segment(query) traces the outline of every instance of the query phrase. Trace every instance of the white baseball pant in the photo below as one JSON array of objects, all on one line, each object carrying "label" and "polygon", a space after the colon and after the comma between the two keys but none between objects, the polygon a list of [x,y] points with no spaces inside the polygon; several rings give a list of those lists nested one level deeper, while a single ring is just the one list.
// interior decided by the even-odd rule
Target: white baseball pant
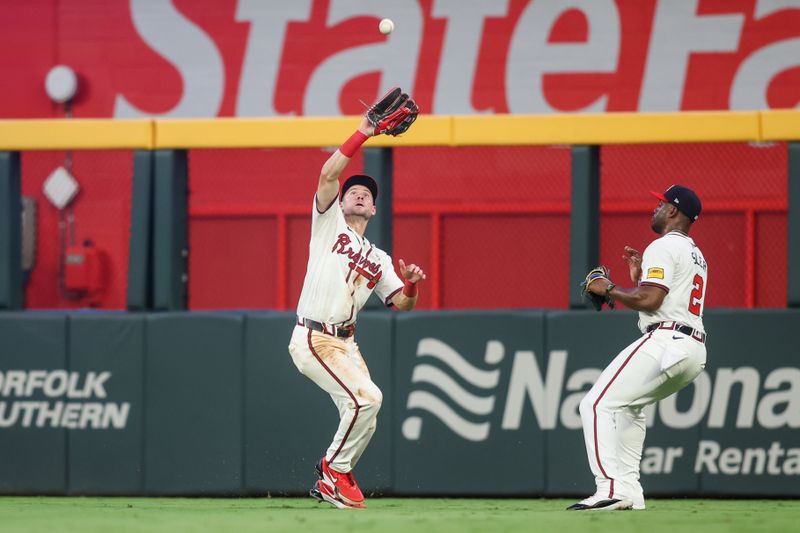
[{"label": "white baseball pant", "polygon": [[639,471],[646,430],[643,408],[680,390],[690,383],[703,371],[706,361],[706,348],[704,344],[691,337],[673,330],[658,329],[643,336],[621,351],[602,373],[579,405],[588,459],[597,485],[596,494],[605,498],[630,499],[643,492],[639,480]]},{"label": "white baseball pant", "polygon": [[297,325],[294,329],[289,346],[289,352],[295,365],[299,371],[313,381],[330,395],[339,411],[340,421],[337,431],[326,453],[330,467],[339,472],[348,473],[355,467],[376,429],[376,418],[382,403],[382,392],[372,381],[365,363],[353,336],[346,339],[333,336]]}]

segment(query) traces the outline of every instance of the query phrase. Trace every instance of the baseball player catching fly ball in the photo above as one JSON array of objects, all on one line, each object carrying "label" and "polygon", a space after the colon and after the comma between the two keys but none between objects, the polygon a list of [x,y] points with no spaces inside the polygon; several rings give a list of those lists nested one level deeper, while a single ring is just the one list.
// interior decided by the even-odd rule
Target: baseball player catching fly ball
[{"label": "baseball player catching fly ball", "polygon": [[701,202],[693,191],[680,185],[673,185],[662,194],[652,192],[660,200],[652,218],[652,229],[661,236],[649,245],[642,256],[626,245],[624,258],[629,267],[630,277],[636,288],[623,290],[609,279],[606,267],[599,267],[591,271],[582,285],[586,297],[590,298],[597,309],[616,300],[639,312],[639,327],[644,335],[621,351],[605,369],[579,405],[589,463],[595,477],[596,491],[592,496],[570,506],[567,510],[645,509],[645,502],[639,472],[646,428],[643,407],[675,393],[690,383],[703,371],[706,361],[706,337],[702,317],[707,281],[707,265],[702,253],[688,233],[701,212]]},{"label": "baseball player catching fly ball", "polygon": [[357,314],[373,291],[389,306],[411,311],[417,300],[417,283],[426,277],[420,267],[399,260],[400,279],[395,272],[391,257],[363,237],[370,218],[376,214],[375,201],[379,191],[375,180],[367,175],[351,175],[340,188],[339,176],[362,144],[371,136],[381,134],[395,135],[405,132],[416,119],[418,107],[408,95],[395,87],[367,111],[357,130],[323,165],[313,203],[308,265],[297,311],[297,320],[289,346],[289,352],[298,370],[330,394],[339,411],[340,422],[329,448],[316,467],[317,480],[310,492],[311,496],[343,509],[365,507],[364,497],[353,476],[352,472],[376,429],[376,417],[382,402],[382,393],[372,380],[354,337]]}]

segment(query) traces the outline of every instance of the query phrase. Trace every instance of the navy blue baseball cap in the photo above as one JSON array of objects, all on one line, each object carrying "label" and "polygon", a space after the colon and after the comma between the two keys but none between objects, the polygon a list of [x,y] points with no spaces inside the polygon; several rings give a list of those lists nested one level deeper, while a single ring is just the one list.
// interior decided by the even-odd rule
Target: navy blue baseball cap
[{"label": "navy blue baseball cap", "polygon": [[691,222],[696,221],[701,213],[702,206],[699,198],[694,191],[684,186],[675,184],[669,187],[663,194],[652,191],[650,191],[652,195],[664,202],[671,204],[688,217]]},{"label": "navy blue baseball cap", "polygon": [[378,194],[378,186],[375,180],[371,176],[365,175],[352,175],[343,183],[341,194],[341,199],[345,195],[348,189],[355,185],[361,185],[366,187],[371,192],[373,203],[376,201]]}]

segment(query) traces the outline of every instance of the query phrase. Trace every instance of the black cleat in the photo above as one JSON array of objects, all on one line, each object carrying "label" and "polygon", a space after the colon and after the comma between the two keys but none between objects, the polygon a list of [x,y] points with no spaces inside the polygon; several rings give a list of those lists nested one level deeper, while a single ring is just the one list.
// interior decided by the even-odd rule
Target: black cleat
[{"label": "black cleat", "polygon": [[582,511],[586,510],[590,511],[601,510],[627,510],[632,508],[632,503],[628,500],[624,500],[612,498],[613,499],[606,499],[600,500],[592,504],[588,503],[579,502],[570,506],[565,510],[573,510]]},{"label": "black cleat", "polygon": [[566,510],[586,510],[590,508],[591,506],[578,502],[573,504],[566,508]]},{"label": "black cleat", "polygon": [[314,482],[314,484],[310,490],[309,495],[314,498],[319,502],[324,502],[325,500],[323,497],[319,487],[320,482],[323,478],[322,469],[322,464],[324,457],[315,465],[315,472],[318,478],[318,480]]},{"label": "black cleat", "polygon": [[325,501],[321,493],[318,484],[319,486],[319,481],[316,481],[310,490],[309,493],[310,496],[315,499],[319,502],[321,502]]}]

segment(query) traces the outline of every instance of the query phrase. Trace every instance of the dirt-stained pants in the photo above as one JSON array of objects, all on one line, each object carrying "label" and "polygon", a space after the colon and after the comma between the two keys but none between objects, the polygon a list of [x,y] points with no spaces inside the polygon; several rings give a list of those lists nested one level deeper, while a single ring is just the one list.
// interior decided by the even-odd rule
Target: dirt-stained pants
[{"label": "dirt-stained pants", "polygon": [[382,403],[382,392],[372,381],[365,362],[353,337],[343,339],[297,325],[294,330],[289,346],[289,352],[297,369],[329,394],[339,410],[340,422],[337,431],[326,453],[330,466],[336,471],[347,473],[355,467],[376,429],[376,417]]}]

